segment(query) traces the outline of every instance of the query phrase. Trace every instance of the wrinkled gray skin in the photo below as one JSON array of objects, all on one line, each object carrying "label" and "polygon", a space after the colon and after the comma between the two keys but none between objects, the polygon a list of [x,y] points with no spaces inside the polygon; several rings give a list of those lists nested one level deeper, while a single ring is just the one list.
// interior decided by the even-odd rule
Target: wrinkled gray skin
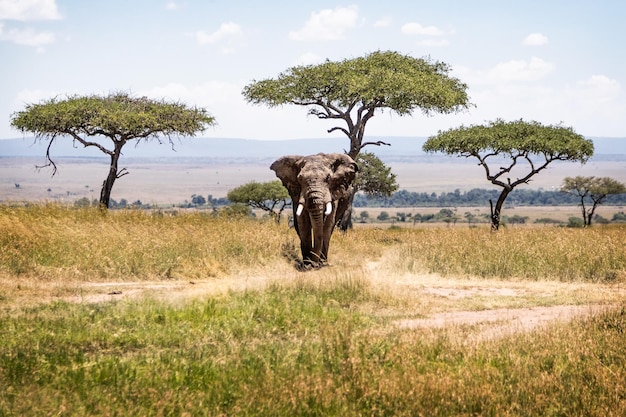
[{"label": "wrinkled gray skin", "polygon": [[328,264],[328,254],[330,239],[336,223],[343,215],[349,203],[349,198],[352,192],[352,183],[358,170],[357,166],[353,159],[347,155],[338,153],[328,154],[321,153],[316,155],[306,156],[291,155],[282,157],[275,161],[270,167],[288,190],[293,203],[294,226],[301,242],[301,249],[304,266],[309,267],[320,267]]}]

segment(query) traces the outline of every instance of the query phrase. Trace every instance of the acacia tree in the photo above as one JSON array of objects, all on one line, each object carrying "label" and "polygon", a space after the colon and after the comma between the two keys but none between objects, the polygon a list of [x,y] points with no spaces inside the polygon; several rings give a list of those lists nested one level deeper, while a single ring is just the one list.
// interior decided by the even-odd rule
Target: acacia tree
[{"label": "acacia tree", "polygon": [[[118,165],[123,146],[132,141],[148,141],[154,139],[163,144],[163,136],[174,147],[173,137],[182,136],[193,136],[216,122],[203,108],[189,107],[181,103],[172,103],[150,99],[145,97],[133,97],[123,91],[105,96],[74,96],[61,100],[53,98],[38,104],[30,104],[22,111],[14,113],[11,118],[11,126],[24,132],[31,132],[35,134],[35,140],[47,141],[46,164],[37,168],[52,166],[52,176],[56,173],[57,167],[51,155],[51,149],[56,140],[68,137],[86,147],[94,147],[110,157],[110,164],[107,176],[102,185],[99,203],[102,208],[108,208],[112,189],[115,181],[128,173],[126,168],[119,169]],[[111,142],[110,148],[95,138],[104,138]]]},{"label": "acacia tree", "polygon": [[[328,132],[341,131],[349,138],[350,145],[346,153],[355,160],[362,149],[369,145],[390,145],[382,141],[364,141],[366,124],[378,113],[386,109],[400,116],[411,115],[417,108],[427,115],[458,112],[470,106],[466,91],[467,85],[449,75],[450,69],[448,64],[426,58],[416,58],[391,51],[376,51],[361,57],[336,61],[326,61],[321,64],[292,67],[279,74],[277,78],[254,81],[244,88],[242,94],[248,102],[275,107],[290,104],[307,107],[309,114],[324,120],[330,120],[336,123]],[[352,213],[350,208],[345,213]]]},{"label": "acacia tree", "polygon": [[355,193],[361,191],[367,195],[373,197],[390,197],[394,192],[398,190],[399,186],[396,180],[396,175],[391,172],[391,168],[385,165],[377,156],[370,152],[361,152],[357,157],[355,162],[358,164],[359,170],[353,184]]},{"label": "acacia tree", "polygon": [[546,168],[554,161],[579,161],[584,164],[593,154],[593,142],[574,132],[572,128],[552,125],[545,126],[533,121],[527,122],[522,120],[507,122],[499,119],[484,125],[467,127],[463,126],[445,131],[439,131],[437,135],[431,137],[422,145],[425,152],[441,152],[467,158],[474,157],[485,170],[486,179],[502,189],[494,208],[493,200],[489,200],[491,208],[491,226],[494,231],[499,229],[501,209],[507,196],[517,185],[529,183],[532,177]]},{"label": "acacia tree", "polygon": [[246,204],[252,207],[261,209],[273,216],[277,223],[280,222],[281,215],[285,208],[291,206],[291,202],[289,193],[279,180],[260,183],[254,181],[244,184],[234,189],[230,190],[227,194],[227,199],[235,203],[241,203]]},{"label": "acacia tree", "polygon": [[[583,222],[584,226],[591,226],[592,219],[597,206],[601,204],[609,195],[626,193],[626,185],[616,180],[609,177],[599,177],[591,176],[587,177],[579,176],[574,177],[566,177],[561,187],[561,191],[574,195],[580,198],[580,205],[582,212]],[[591,201],[591,207],[586,207],[585,203],[588,197]]]}]

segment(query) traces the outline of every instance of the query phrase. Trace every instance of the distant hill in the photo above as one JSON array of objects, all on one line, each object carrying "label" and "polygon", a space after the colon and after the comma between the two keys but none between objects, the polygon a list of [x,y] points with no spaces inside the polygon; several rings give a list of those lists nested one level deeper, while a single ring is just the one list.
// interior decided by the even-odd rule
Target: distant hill
[{"label": "distant hill", "polygon": [[[268,141],[264,140],[217,138],[184,138],[175,141],[174,151],[168,142],[160,144],[156,141],[135,145],[131,143],[124,148],[124,158],[187,158],[228,159],[243,161],[250,160],[263,161],[289,154],[306,155],[321,152],[343,152],[348,143],[347,138],[327,138]],[[419,137],[391,137],[382,139],[393,146],[369,146],[364,149],[373,152],[386,162],[420,159],[427,155],[420,149],[427,138]],[[37,142],[32,138],[0,140],[0,157],[44,157],[46,150],[46,144]],[[594,160],[626,160],[626,138],[592,138],[595,148]],[[104,157],[101,152],[93,148],[84,148],[79,144],[74,145],[70,139],[57,139],[51,150],[54,157]],[[366,141],[376,141],[380,138],[367,138]],[[435,154],[427,157],[437,158]]]}]

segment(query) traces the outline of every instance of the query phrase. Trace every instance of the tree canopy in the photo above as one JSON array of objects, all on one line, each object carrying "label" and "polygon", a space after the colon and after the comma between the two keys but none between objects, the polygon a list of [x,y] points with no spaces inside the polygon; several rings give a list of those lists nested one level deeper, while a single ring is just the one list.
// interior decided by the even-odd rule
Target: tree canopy
[{"label": "tree canopy", "polygon": [[376,51],[365,56],[337,61],[326,61],[322,64],[291,67],[274,78],[254,81],[245,87],[242,93],[248,102],[273,107],[291,104],[309,107],[309,113],[321,119],[337,120],[338,125],[331,128],[327,132],[341,131],[351,140],[348,155],[355,159],[363,147],[373,144],[382,145],[382,141],[364,142],[365,126],[378,109],[387,109],[401,116],[412,114],[418,108],[425,114],[457,112],[470,106],[466,92],[467,86],[454,77],[449,76],[450,67],[444,62],[432,61],[428,58],[416,58],[391,51]]},{"label": "tree canopy", "polygon": [[362,191],[369,196],[374,197],[390,197],[394,192],[398,190],[399,186],[396,180],[396,175],[391,172],[391,168],[386,166],[377,156],[369,152],[361,152],[355,161],[359,167],[359,171],[353,184],[356,192]]},{"label": "tree canopy", "polygon": [[291,205],[291,201],[290,196],[286,188],[282,184],[280,180],[271,181],[260,183],[253,181],[242,185],[231,190],[227,194],[227,199],[235,203],[241,203],[250,205],[252,207],[261,209],[268,212],[275,218],[276,222],[279,222],[282,213],[285,208]]},{"label": "tree canopy", "polygon": [[491,200],[492,229],[497,230],[499,226],[501,209],[507,196],[517,185],[529,183],[532,177],[543,170],[553,161],[578,161],[584,164],[593,154],[593,142],[576,133],[572,128],[558,125],[543,125],[537,122],[520,120],[508,122],[499,119],[484,125],[479,125],[467,127],[463,126],[443,131],[429,138],[423,145],[423,150],[427,152],[441,152],[469,158],[473,157],[478,159],[479,165],[483,167],[487,178],[491,183],[503,188],[495,206]]},{"label": "tree canopy", "polygon": [[[23,132],[33,132],[37,140],[48,141],[46,156],[47,166],[52,166],[54,175],[57,168],[51,156],[51,148],[56,139],[68,136],[85,147],[94,147],[111,157],[111,162],[108,175],[102,186],[100,201],[101,207],[108,207],[112,188],[115,180],[128,173],[125,168],[118,170],[118,161],[123,147],[127,142],[156,139],[162,144],[162,136],[174,147],[173,137],[182,136],[193,136],[216,122],[203,108],[189,107],[182,103],[174,103],[142,97],[133,97],[123,91],[103,96],[94,95],[84,96],[72,96],[61,100],[54,98],[35,104],[28,104],[24,110],[13,114],[11,118],[11,126]],[[108,139],[112,142],[112,147],[107,147],[97,137]]]},{"label": "tree canopy", "polygon": [[[588,177],[580,176],[574,177],[566,177],[561,187],[561,191],[580,197],[579,204],[581,207],[584,226],[590,226],[596,209],[598,205],[602,204],[606,197],[610,195],[626,193],[626,185],[610,177],[600,177],[590,176]],[[590,203],[591,207],[586,207],[587,199],[591,200]]]}]

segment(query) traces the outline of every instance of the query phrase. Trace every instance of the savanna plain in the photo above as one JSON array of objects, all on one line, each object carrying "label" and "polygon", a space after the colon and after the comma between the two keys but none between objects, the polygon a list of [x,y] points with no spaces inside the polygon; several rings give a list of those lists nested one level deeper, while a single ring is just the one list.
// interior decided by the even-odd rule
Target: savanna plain
[{"label": "savanna plain", "polygon": [[106,212],[93,208],[75,208],[56,203],[0,204],[0,416],[44,415],[207,416],[235,415],[274,416],[452,416],[467,415],[518,416],[626,416],[626,226],[599,225],[588,228],[538,227],[505,227],[493,234],[488,226],[418,227],[360,227],[332,236],[329,267],[302,273],[296,268],[300,242],[286,223],[204,212],[119,210]]}]

